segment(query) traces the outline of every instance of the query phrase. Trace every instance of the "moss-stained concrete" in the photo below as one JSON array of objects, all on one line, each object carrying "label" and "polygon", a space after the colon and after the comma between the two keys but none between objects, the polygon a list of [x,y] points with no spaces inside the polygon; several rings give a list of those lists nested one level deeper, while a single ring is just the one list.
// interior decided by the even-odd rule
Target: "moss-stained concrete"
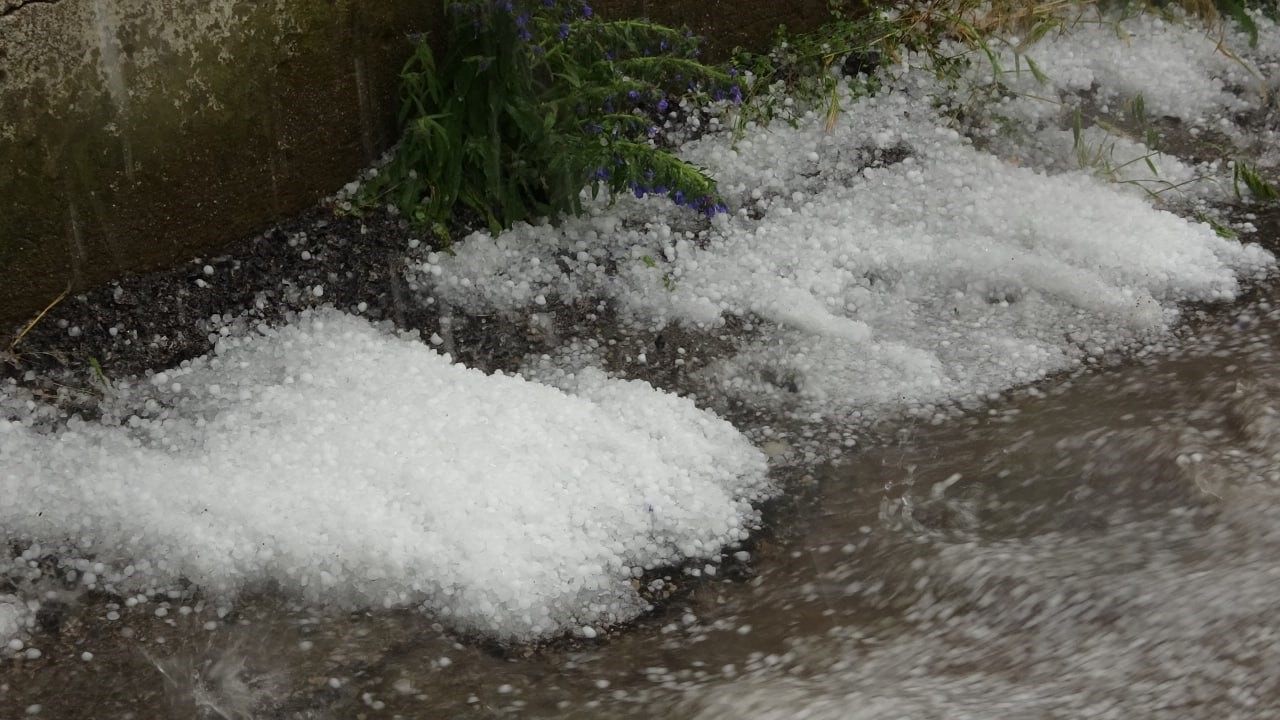
[{"label": "moss-stained concrete", "polygon": [[[143,271],[188,260],[302,209],[341,186],[394,140],[398,71],[408,52],[408,34],[437,27],[443,3],[433,0],[0,0],[0,339],[66,289],[90,288],[127,272]],[[798,30],[815,26],[826,17],[826,0],[702,0],[600,0],[595,9],[605,17],[639,16],[674,25],[686,24],[709,37],[722,53],[736,45],[763,47],[779,22]]]},{"label": "moss-stained concrete", "polygon": [[49,302],[67,287],[91,287],[126,271],[143,270],[183,261],[303,208],[342,184],[393,139],[397,72],[407,53],[406,33],[431,27],[440,5],[419,0],[356,2],[352,0],[66,0],[21,4],[16,0],[0,0],[0,322],[0,332]]}]

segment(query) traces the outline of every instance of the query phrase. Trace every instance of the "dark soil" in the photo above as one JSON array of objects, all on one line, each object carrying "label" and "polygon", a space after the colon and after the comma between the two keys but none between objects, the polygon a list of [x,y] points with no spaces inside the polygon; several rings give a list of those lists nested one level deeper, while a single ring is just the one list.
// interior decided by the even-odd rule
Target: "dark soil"
[{"label": "dark soil", "polygon": [[[167,271],[125,277],[87,293],[63,299],[23,335],[5,369],[6,376],[43,391],[67,394],[52,384],[91,389],[97,378],[90,358],[97,362],[108,379],[162,369],[209,352],[216,338],[214,315],[226,318],[241,316],[274,325],[290,313],[327,303],[354,312],[365,303],[363,315],[375,320],[390,319],[402,328],[426,327],[430,318],[417,304],[409,302],[401,271],[414,234],[405,222],[383,215],[366,218],[336,216],[326,208],[315,208],[259,234],[233,243],[216,257],[200,258]],[[11,337],[19,334],[23,328],[8,328]],[[321,297],[314,293],[317,286],[323,288]]]}]

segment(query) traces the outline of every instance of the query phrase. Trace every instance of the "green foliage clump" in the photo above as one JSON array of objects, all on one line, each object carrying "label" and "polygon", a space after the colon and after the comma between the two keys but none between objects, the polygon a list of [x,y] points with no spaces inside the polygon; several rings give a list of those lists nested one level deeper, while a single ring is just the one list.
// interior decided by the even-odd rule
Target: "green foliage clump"
[{"label": "green foliage clump", "polygon": [[884,55],[876,45],[887,24],[878,13],[867,11],[850,11],[845,0],[832,0],[829,4],[830,16],[824,24],[807,33],[791,33],[784,24],[777,27],[771,49],[766,53],[755,53],[739,49],[734,52],[734,66],[741,69],[746,79],[746,101],[738,117],[737,132],[739,137],[748,123],[766,124],[779,119],[795,124],[805,111],[814,106],[823,107],[829,124],[835,121],[841,109],[840,75],[862,77],[867,92],[875,92],[878,79],[874,72]]},{"label": "green foliage clump", "polygon": [[1261,13],[1273,21],[1280,19],[1276,0],[1256,0],[1252,3],[1248,0],[1148,0],[1153,8],[1165,10],[1171,5],[1177,6],[1207,21],[1216,22],[1224,18],[1229,19],[1250,37],[1250,47],[1257,47],[1259,29],[1254,18],[1254,13]]},{"label": "green foliage clump", "polygon": [[659,125],[685,98],[741,100],[741,90],[727,73],[699,62],[698,41],[688,33],[645,21],[603,21],[581,0],[465,0],[445,5],[450,30],[440,62],[425,38],[417,38],[414,54],[403,70],[402,140],[391,162],[363,187],[360,199],[365,205],[391,203],[414,222],[442,232],[461,207],[481,217],[495,233],[520,221],[581,212],[581,191],[589,186],[594,198],[602,188],[611,194],[664,195],[679,204],[710,215],[726,211],[712,176],[658,146]]},{"label": "green foliage clump", "polygon": [[812,32],[792,35],[780,27],[772,50],[766,55],[739,53],[734,60],[747,69],[751,79],[746,110],[738,116],[740,123],[755,121],[766,123],[779,117],[793,121],[797,116],[791,105],[778,107],[778,97],[800,100],[803,106],[821,106],[830,127],[841,113],[841,76],[848,78],[848,88],[856,93],[877,93],[881,77],[875,71],[882,64],[903,65],[913,53],[921,54],[938,77],[955,85],[970,63],[969,52],[955,52],[943,42],[949,40],[985,55],[997,77],[1007,71],[1000,67],[996,48],[987,43],[998,31],[1014,29],[1024,38],[1015,49],[1016,73],[1023,66],[1041,82],[1048,81],[1033,60],[1022,52],[1043,36],[1066,25],[1069,13],[1082,13],[1094,0],[918,0],[888,5],[867,0],[829,0],[830,20]]},{"label": "green foliage clump", "polygon": [[1259,173],[1256,167],[1242,161],[1235,161],[1233,168],[1233,185],[1237,197],[1243,199],[1244,195],[1241,191],[1242,184],[1254,199],[1264,202],[1274,202],[1280,199],[1280,192]]}]

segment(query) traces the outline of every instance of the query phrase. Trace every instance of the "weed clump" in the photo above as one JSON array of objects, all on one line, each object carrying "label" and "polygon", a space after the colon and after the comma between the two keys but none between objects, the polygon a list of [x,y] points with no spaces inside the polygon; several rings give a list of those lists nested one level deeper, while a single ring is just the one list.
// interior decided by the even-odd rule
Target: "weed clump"
[{"label": "weed clump", "polygon": [[449,31],[440,61],[425,37],[415,38],[415,51],[403,70],[402,140],[389,164],[364,186],[358,199],[364,207],[388,203],[447,243],[447,220],[462,208],[480,217],[495,233],[521,221],[582,212],[581,191],[588,186],[594,198],[602,189],[611,194],[659,195],[709,216],[727,210],[709,173],[676,157],[657,143],[661,120],[685,99],[741,99],[741,89],[729,74],[699,61],[698,40],[687,32],[640,20],[603,21],[581,0],[466,0],[446,3]]}]

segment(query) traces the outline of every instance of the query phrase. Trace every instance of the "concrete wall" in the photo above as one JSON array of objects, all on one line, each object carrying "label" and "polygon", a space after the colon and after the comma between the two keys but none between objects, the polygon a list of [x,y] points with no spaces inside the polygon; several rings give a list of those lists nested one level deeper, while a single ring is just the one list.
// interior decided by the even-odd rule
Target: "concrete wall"
[{"label": "concrete wall", "polygon": [[[344,184],[394,140],[397,73],[408,52],[407,34],[437,27],[443,3],[431,0],[0,0],[0,338],[67,288],[86,289],[127,272],[155,269],[204,254],[303,209]],[[764,47],[779,22],[801,31],[826,19],[826,0],[700,0],[599,0],[595,10],[604,17],[647,17],[707,34],[721,52],[736,45]]]}]

